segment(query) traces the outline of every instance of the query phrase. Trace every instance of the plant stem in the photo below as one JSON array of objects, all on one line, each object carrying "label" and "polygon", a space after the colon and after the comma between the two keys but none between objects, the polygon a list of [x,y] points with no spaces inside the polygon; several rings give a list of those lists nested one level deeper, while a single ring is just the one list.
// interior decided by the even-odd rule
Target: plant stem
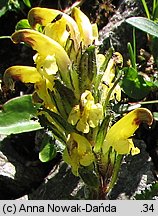
[{"label": "plant stem", "polygon": [[112,93],[116,86],[119,82],[122,75],[123,74],[119,75],[117,79],[115,81],[113,85],[109,91],[104,104],[103,106],[103,110],[105,110],[108,104]]},{"label": "plant stem", "polygon": [[157,4],[157,0],[153,0],[152,15],[152,18],[154,18],[154,14]]},{"label": "plant stem", "polygon": [[121,163],[123,158],[123,155],[118,155],[115,163],[113,173],[112,178],[110,182],[110,185],[109,185],[107,193],[112,189],[117,179],[119,170],[120,170]]},{"label": "plant stem", "polygon": [[11,39],[11,36],[0,36],[0,39]]},{"label": "plant stem", "polygon": [[78,7],[82,5],[85,1],[86,0],[79,0],[81,1],[77,1],[70,7],[65,9],[64,12],[65,13],[70,14],[74,7]]},{"label": "plant stem", "polygon": [[145,11],[148,19],[150,19],[150,15],[149,10],[147,4],[145,0],[141,0]]},{"label": "plant stem", "polygon": [[158,103],[158,100],[152,100],[150,101],[145,101],[133,103],[128,103],[131,105],[139,104],[142,105],[149,104],[153,104]]},{"label": "plant stem", "polygon": [[38,6],[40,6],[43,0],[40,0],[38,4]]},{"label": "plant stem", "polygon": [[135,69],[136,70],[137,70],[136,61],[136,39],[135,30],[135,26],[133,29],[133,57],[134,65],[133,65]]}]

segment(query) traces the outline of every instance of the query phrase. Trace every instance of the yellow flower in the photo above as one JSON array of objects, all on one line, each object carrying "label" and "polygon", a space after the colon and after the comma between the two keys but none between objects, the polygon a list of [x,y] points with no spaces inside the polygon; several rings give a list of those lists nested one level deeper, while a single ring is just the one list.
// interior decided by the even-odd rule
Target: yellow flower
[{"label": "yellow flower", "polygon": [[[16,32],[12,35],[12,39],[14,43],[17,43],[24,42],[31,46],[34,50],[36,50],[38,54],[38,59],[37,57],[36,63],[38,66],[38,60],[40,65],[42,61],[42,67],[43,67],[47,68],[47,64],[49,61],[49,75],[50,73],[52,74],[56,73],[57,69],[58,68],[59,68],[61,77],[62,77],[63,81],[69,87],[71,87],[71,84],[70,79],[68,74],[69,72],[69,67],[71,66],[71,62],[66,52],[62,46],[54,40],[43,34],[34,30],[27,29],[21,30],[20,30]],[[52,72],[50,72],[50,65],[51,67]],[[50,63],[50,62],[50,57],[52,61],[52,63]]]},{"label": "yellow flower", "polygon": [[102,105],[98,103],[96,104],[94,103],[94,99],[90,91],[86,90],[81,96],[81,100],[80,105],[76,105],[72,110],[69,115],[68,120],[68,122],[72,124],[72,125],[76,125],[76,129],[84,133],[88,133],[90,129],[90,127],[93,128],[97,127],[99,123],[99,122],[103,117],[103,110]]},{"label": "yellow flower", "polygon": [[[102,102],[106,99],[110,89],[112,88],[114,84],[114,80],[116,76],[116,66],[117,62],[116,62],[115,58],[111,58],[109,61],[109,62],[102,78],[101,90],[102,92],[101,98]],[[121,89],[119,85],[116,85],[116,86],[112,93],[110,98],[111,100],[115,98],[115,96],[118,101],[122,100],[121,99]],[[119,56],[118,57],[119,60],[118,60],[121,65],[123,61],[121,54],[120,54],[116,52],[117,53],[114,53],[115,56]]]},{"label": "yellow flower", "polygon": [[43,102],[45,107],[55,112],[57,111],[55,106],[52,102],[51,98],[48,91],[53,91],[54,89],[54,84],[53,79],[50,75],[51,79],[51,81],[45,77],[42,76],[35,67],[25,66],[11,66],[13,67],[9,67],[5,72],[3,78],[5,84],[8,89],[14,89],[14,82],[18,80],[23,82],[24,83],[33,83],[34,85],[35,91],[40,99],[42,99]]},{"label": "yellow flower", "polygon": [[[96,25],[95,24],[91,24],[90,21],[86,15],[79,9],[75,7],[72,11],[72,17],[60,11],[52,9],[36,7],[29,11],[28,18],[30,25],[34,28],[36,28],[37,24],[40,24],[45,27],[44,30],[44,34],[45,34],[50,37],[64,47],[67,41],[68,37],[73,41],[74,49],[77,54],[81,44],[82,41],[82,46],[86,48],[93,43],[94,40],[98,41],[98,30]],[[58,32],[57,34],[55,33]]]},{"label": "yellow flower", "polygon": [[65,148],[63,156],[64,161],[70,165],[71,165],[73,174],[77,176],[78,174],[78,168],[81,166],[79,165],[85,166],[89,166],[94,160],[95,159],[92,151],[92,147],[91,145],[86,138],[76,133],[71,133],[67,141],[67,148]]},{"label": "yellow flower", "polygon": [[78,26],[80,34],[81,39],[84,46],[87,47],[92,44],[94,38],[93,37],[93,31],[92,26],[89,19],[88,18],[82,11],[75,7],[72,12],[72,15]]},{"label": "yellow flower", "polygon": [[136,147],[135,147],[131,138],[129,137],[133,136],[134,133],[141,123],[144,122],[148,124],[149,125],[151,125],[153,121],[153,118],[151,112],[147,109],[143,108],[139,108],[137,109],[132,111],[125,116],[113,125],[108,131],[102,146],[103,154],[106,154],[110,147],[112,147],[120,154],[127,154],[131,153],[133,155],[137,154],[141,151]]},{"label": "yellow flower", "polygon": [[[39,82],[36,82],[34,86],[35,90],[35,91],[40,99],[42,99],[43,103],[44,106],[48,109],[52,110],[53,112],[57,112],[56,106],[53,103],[51,98],[49,94],[49,90],[51,91],[55,90],[52,88],[54,87],[52,83],[49,83],[51,82],[47,79],[43,79]],[[35,100],[34,102],[36,102]]]},{"label": "yellow flower", "polygon": [[[78,51],[78,49],[80,45],[81,40],[80,37],[80,33],[77,24],[73,18],[72,18],[68,15],[58,10],[45,8],[36,7],[34,8],[33,8],[29,11],[28,18],[30,25],[34,28],[36,28],[37,24],[41,24],[42,26],[46,27],[46,35],[48,32],[48,36],[50,36],[51,28],[51,27],[58,32],[59,30],[59,37],[57,37],[56,33],[52,33],[54,34],[50,37],[52,38],[63,45],[66,41],[63,41],[67,39],[67,33],[65,32],[68,32],[70,36],[70,39],[74,41],[75,51]],[[54,25],[49,25],[52,23]],[[48,28],[47,26],[48,24]]]},{"label": "yellow flower", "polygon": [[67,24],[66,19],[61,18],[61,19],[53,23],[50,23],[45,26],[44,30],[44,34],[51,38],[57,42],[63,47],[65,47],[69,36],[69,32],[67,31],[66,26]]},{"label": "yellow flower", "polygon": [[34,55],[34,62],[36,63],[36,67],[39,73],[44,76],[48,78],[49,79],[48,77],[50,77],[50,75],[55,75],[57,73],[58,69],[57,63],[56,62],[55,55],[48,55],[45,57],[42,56],[38,54]]},{"label": "yellow flower", "polygon": [[41,76],[38,72],[36,68],[35,67],[23,66],[11,66],[13,67],[9,67],[5,72],[3,78],[3,80],[5,84],[8,89],[14,90],[14,82],[19,80],[24,83],[33,83],[40,82],[42,77]]}]

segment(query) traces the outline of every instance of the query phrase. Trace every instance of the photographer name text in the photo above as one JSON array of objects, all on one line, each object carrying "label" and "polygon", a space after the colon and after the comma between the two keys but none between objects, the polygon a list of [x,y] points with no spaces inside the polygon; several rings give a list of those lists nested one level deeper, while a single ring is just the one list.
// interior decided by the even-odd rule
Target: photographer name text
[{"label": "photographer name text", "polygon": [[57,205],[53,203],[54,204],[40,205],[28,205],[23,203],[23,204],[17,206],[14,204],[10,205],[6,204],[3,205],[3,213],[5,214],[10,213],[14,214],[18,212],[21,213],[43,213],[70,213],[89,212],[108,213],[113,212],[114,214],[117,210],[115,205],[107,204],[100,203],[99,205],[93,205],[89,203],[87,203],[84,205],[74,204],[76,205]]}]

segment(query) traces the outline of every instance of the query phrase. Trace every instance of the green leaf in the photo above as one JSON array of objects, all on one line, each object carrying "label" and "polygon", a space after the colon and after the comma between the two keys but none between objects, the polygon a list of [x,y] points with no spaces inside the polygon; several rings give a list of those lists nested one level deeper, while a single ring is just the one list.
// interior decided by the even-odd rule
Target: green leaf
[{"label": "green leaf", "polygon": [[158,87],[158,80],[155,80],[154,83],[155,87]]},{"label": "green leaf", "polygon": [[152,185],[141,192],[140,194],[136,194],[134,198],[137,200],[151,200],[155,197],[153,196],[157,196],[158,192],[158,182],[154,182],[153,184],[152,182]]},{"label": "green leaf", "polygon": [[23,19],[19,21],[16,25],[15,30],[28,29],[32,28],[31,27],[27,19]]},{"label": "green leaf", "polygon": [[8,0],[1,0],[0,3],[0,8],[1,8],[7,5],[8,4]]},{"label": "green leaf", "polygon": [[7,11],[8,9],[6,7],[2,7],[4,8],[0,9],[0,17],[4,15]]},{"label": "green leaf", "polygon": [[23,0],[24,4],[28,7],[31,8],[31,5],[30,0]]},{"label": "green leaf", "polygon": [[21,4],[21,2],[17,0],[12,1],[14,0],[10,1],[8,1],[8,9],[11,10],[16,10],[14,11],[20,10],[21,6],[20,2]]},{"label": "green leaf", "polygon": [[41,162],[47,162],[53,159],[56,155],[56,150],[52,144],[48,142],[39,154],[39,158]]},{"label": "green leaf", "polygon": [[53,102],[56,106],[57,107],[58,111],[63,118],[67,119],[70,112],[73,106],[77,103],[73,91],[69,89],[65,86],[58,80],[55,80],[55,84],[54,88],[57,90],[54,92],[49,91],[49,93]]},{"label": "green leaf", "polygon": [[158,15],[158,2],[154,10],[153,15],[153,20],[157,21]]},{"label": "green leaf", "polygon": [[151,35],[158,37],[158,24],[153,21],[148,19],[149,18],[139,17],[132,17],[127,19],[126,18],[126,22],[139,29]]},{"label": "green leaf", "polygon": [[52,138],[49,134],[45,134],[44,138],[42,142],[42,147],[43,145],[42,149],[39,154],[39,158],[41,162],[47,162],[51,160],[56,156],[56,152],[55,143],[54,144]]},{"label": "green leaf", "polygon": [[89,46],[83,54],[82,54],[79,66],[79,78],[80,82],[79,84],[80,88],[80,92],[83,93],[86,89],[90,89],[92,82],[92,81],[94,77],[95,79],[97,70],[96,66],[96,62],[95,47],[93,46]]},{"label": "green leaf", "polygon": [[111,115],[110,117],[110,115],[106,115],[106,116],[101,125],[97,134],[96,138],[96,142],[94,148],[94,152],[97,153],[99,152],[101,148],[106,135],[110,120]]},{"label": "green leaf", "polygon": [[140,100],[141,99],[148,95],[151,89],[154,85],[155,84],[149,81],[147,81],[142,77],[144,76],[139,75],[137,71],[133,68],[131,67],[129,68],[125,68],[125,75],[122,81],[122,87],[125,92],[129,97]]},{"label": "green leaf", "polygon": [[158,121],[158,112],[153,112],[153,114],[154,120]]},{"label": "green leaf", "polygon": [[64,134],[64,133],[61,132],[54,124],[50,123],[44,114],[42,115],[40,115],[39,118],[40,123],[43,127],[44,128],[45,128],[51,131],[55,138],[56,139],[63,144],[66,144],[66,138]]},{"label": "green leaf", "polygon": [[127,46],[129,54],[132,67],[135,68],[136,67],[136,63],[134,54],[132,46],[130,42],[126,44],[128,45]]},{"label": "green leaf", "polygon": [[7,12],[8,8],[7,3],[8,5],[8,1],[4,0],[1,0],[0,3],[0,18],[2,16]]},{"label": "green leaf", "polygon": [[150,46],[151,52],[154,58],[154,60],[158,67],[158,48],[157,50],[158,38],[156,37],[151,37],[151,42]]},{"label": "green leaf", "polygon": [[54,112],[51,111],[47,109],[42,109],[49,114],[53,119],[56,124],[64,131],[68,133],[74,132],[74,127],[70,124],[63,118],[59,115]]},{"label": "green leaf", "polygon": [[0,112],[0,134],[10,135],[11,134],[17,134],[19,133],[32,131],[36,130],[41,129],[41,127],[37,119],[37,111],[38,107],[33,104],[32,101],[32,96],[30,95],[23,95],[25,96],[18,97],[10,100],[4,104],[1,111]]},{"label": "green leaf", "polygon": [[141,0],[145,11],[148,18],[150,18],[150,15],[147,3],[146,4],[146,0]]},{"label": "green leaf", "polygon": [[93,167],[91,166],[86,167],[80,166],[79,170],[79,174],[84,183],[90,187],[95,188],[93,189],[98,189],[99,185],[99,180],[97,174],[93,171]]}]

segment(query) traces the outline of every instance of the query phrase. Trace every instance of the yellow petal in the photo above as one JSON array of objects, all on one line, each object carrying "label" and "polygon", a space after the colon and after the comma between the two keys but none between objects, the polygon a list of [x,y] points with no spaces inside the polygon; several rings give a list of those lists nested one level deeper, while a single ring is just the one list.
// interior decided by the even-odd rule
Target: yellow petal
[{"label": "yellow petal", "polygon": [[65,149],[64,152],[63,158],[65,162],[72,166],[72,172],[76,174],[74,175],[78,175],[78,169],[80,165],[80,164],[86,166],[90,165],[94,160],[94,157],[92,151],[92,147],[88,140],[83,136],[79,134],[75,133],[71,133],[70,135],[69,133],[69,137],[67,141],[67,145],[68,149]]},{"label": "yellow petal", "polygon": [[85,154],[80,160],[80,164],[84,166],[88,166],[95,160],[94,155],[92,152],[89,152]]},{"label": "yellow petal", "polygon": [[83,117],[82,117],[77,124],[76,128],[79,132],[80,131],[84,133],[88,133],[89,131],[89,124],[87,123],[87,119],[86,119]]},{"label": "yellow petal", "polygon": [[[115,81],[114,81],[116,77],[116,66],[122,66],[123,62],[123,58],[121,54],[117,52],[115,52],[114,54],[113,52],[113,56],[109,61],[107,67],[102,78],[102,91],[101,100],[103,103],[106,99],[110,89],[113,87]],[[121,89],[119,85],[116,85],[116,86],[111,94],[110,99],[111,100],[116,98],[119,102],[121,99]]]},{"label": "yellow petal", "polygon": [[113,81],[114,77],[115,78],[116,67],[117,63],[119,66],[122,66],[123,62],[123,58],[121,54],[117,52],[115,52],[114,54],[113,52],[113,57],[109,60],[108,64],[103,76],[102,81],[108,82],[107,83],[109,86]]},{"label": "yellow petal", "polygon": [[101,71],[101,67],[102,67],[105,61],[105,55],[101,54],[97,54],[96,56],[96,60],[98,73]]},{"label": "yellow petal", "polygon": [[31,46],[33,49],[37,51],[40,55],[45,57],[49,55],[55,55],[55,57],[57,61],[57,63],[61,71],[65,71],[66,72],[71,63],[69,58],[63,47],[58,43],[52,39],[41,33],[33,30],[27,29],[24,30],[20,30],[16,32],[12,35],[12,39],[14,43],[24,42]]},{"label": "yellow petal", "polygon": [[52,110],[52,111],[56,112],[56,108],[52,101],[52,100],[48,92],[49,85],[50,86],[52,91],[53,86],[51,83],[51,85],[49,84],[49,80],[45,79],[40,80],[42,81],[36,83],[34,87],[36,92],[37,92],[38,96],[44,101],[44,106],[48,109]]},{"label": "yellow petal", "polygon": [[63,80],[67,86],[71,88],[71,83],[70,78],[68,74],[68,68],[71,64],[71,62],[66,52],[62,46],[58,43],[52,39],[34,30],[26,29],[25,30],[21,30],[16,32],[12,35],[12,39],[14,43],[24,42],[31,46],[32,46],[32,48],[38,52],[40,56],[43,56],[43,58],[49,55],[51,56],[55,55],[56,61],[58,66],[60,70],[60,74]]},{"label": "yellow petal", "polygon": [[92,30],[93,38],[95,41],[96,46],[99,42],[98,41],[99,34],[98,36],[98,28],[96,23],[95,23],[93,24],[92,25]]},{"label": "yellow petal", "polygon": [[[102,147],[104,155],[108,150],[110,146],[111,146],[115,148],[121,140],[121,141],[126,143],[126,140],[133,135],[136,130],[142,122],[146,123],[149,125],[151,125],[153,121],[153,118],[151,113],[148,109],[144,108],[139,108],[132,111],[125,116],[117,122],[111,127],[107,133],[105,140]],[[128,152],[127,153],[128,155]]]},{"label": "yellow petal", "polygon": [[78,151],[79,155],[83,155],[86,151],[90,151],[91,149],[91,145],[87,139],[83,136],[81,136],[81,135],[76,133],[72,133],[71,135],[73,139],[78,145]]},{"label": "yellow petal", "polygon": [[76,22],[78,26],[83,43],[87,48],[88,46],[88,45],[92,44],[93,38],[93,33],[92,26],[89,19],[82,11],[75,7],[72,12],[72,15]]},{"label": "yellow petal", "polygon": [[136,147],[134,145],[132,139],[128,139],[124,140],[126,139],[122,140],[124,139],[120,139],[115,143],[114,148],[119,154],[127,154],[131,153],[133,155],[139,154],[140,152],[140,150]]},{"label": "yellow petal", "polygon": [[142,122],[144,123],[148,123],[146,124],[151,125],[153,121],[152,113],[147,109],[145,108],[139,108],[132,111],[126,115],[113,125],[108,132],[107,137],[108,137],[114,133],[116,136],[116,134],[120,136],[118,137],[121,138],[125,139],[133,135],[133,134]]},{"label": "yellow petal", "polygon": [[40,81],[42,77],[40,75],[35,67],[25,66],[11,66],[13,67],[9,67],[5,72],[3,78],[5,85],[9,88],[14,89],[14,81],[18,80],[24,83],[35,83]]},{"label": "yellow petal", "polygon": [[66,147],[63,153],[63,160],[68,164],[71,166],[72,172],[75,176],[78,176],[79,160],[79,157],[77,153],[77,149],[76,148],[72,150],[74,151],[71,152],[71,155],[69,155],[69,153]]},{"label": "yellow petal", "polygon": [[98,126],[99,121],[103,118],[103,108],[101,104],[97,103],[97,104],[92,105],[91,109],[89,111],[88,124],[89,122],[90,127],[94,128]]},{"label": "yellow petal", "polygon": [[94,104],[94,99],[91,92],[88,90],[86,90],[83,94],[82,92],[81,99],[81,103],[83,107],[88,106],[92,106],[90,105]]},{"label": "yellow petal", "polygon": [[77,125],[76,124],[80,118],[80,114],[79,105],[76,105],[71,111],[68,118],[68,122],[73,125]]},{"label": "yellow petal", "polygon": [[109,86],[111,84],[115,76],[115,63],[113,59],[110,59],[110,60],[105,71],[103,76],[102,81],[105,81]]},{"label": "yellow petal", "polygon": [[57,10],[45,8],[38,7],[34,7],[36,8],[32,8],[29,12],[28,14],[28,18],[30,25],[34,28],[35,28],[37,24],[41,24],[42,26],[46,26],[47,24],[52,22],[59,14],[61,14],[63,13]]},{"label": "yellow petal", "polygon": [[41,74],[42,75],[46,76],[48,79],[50,75],[53,75],[57,73],[58,69],[58,67],[56,63],[55,55],[49,55],[45,57],[41,56],[37,54],[33,56],[35,57],[33,58],[36,64],[37,69]]},{"label": "yellow petal", "polygon": [[88,133],[91,126],[93,128],[97,127],[99,122],[103,117],[103,110],[102,105],[98,103],[96,104],[94,104],[94,99],[91,92],[87,90],[81,95],[81,100],[80,105],[76,105],[72,110],[69,116],[68,121],[70,123],[74,125],[77,124],[76,129],[84,133]]},{"label": "yellow petal", "polygon": [[57,42],[63,47],[65,47],[65,46],[67,42],[67,40],[69,36],[68,30],[67,32],[66,27],[66,20],[61,19],[61,20],[58,21],[54,23],[47,24],[45,28],[44,29],[44,34],[51,38]]},{"label": "yellow petal", "polygon": [[78,50],[80,43],[80,35],[78,27],[75,21],[68,15],[59,11],[58,10],[45,8],[35,7],[29,11],[28,18],[29,21],[31,26],[34,28],[35,28],[37,23],[38,23],[44,26],[61,18],[62,19],[65,21],[70,31],[70,36],[71,38],[74,42],[75,47],[76,51]]}]

